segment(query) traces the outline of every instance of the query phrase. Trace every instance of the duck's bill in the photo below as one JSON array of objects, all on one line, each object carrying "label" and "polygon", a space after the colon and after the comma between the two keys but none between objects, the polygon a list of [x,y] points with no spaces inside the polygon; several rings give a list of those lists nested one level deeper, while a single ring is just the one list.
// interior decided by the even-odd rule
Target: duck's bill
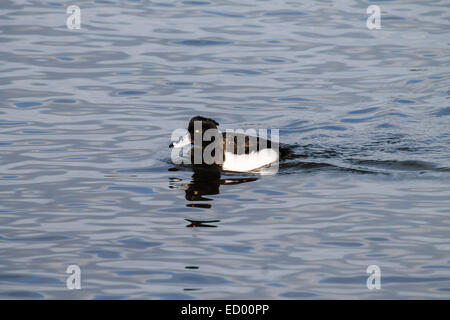
[{"label": "duck's bill", "polygon": [[169,146],[169,148],[182,148],[186,146],[191,144],[190,134],[188,132],[186,135],[182,136],[178,142],[172,142]]}]

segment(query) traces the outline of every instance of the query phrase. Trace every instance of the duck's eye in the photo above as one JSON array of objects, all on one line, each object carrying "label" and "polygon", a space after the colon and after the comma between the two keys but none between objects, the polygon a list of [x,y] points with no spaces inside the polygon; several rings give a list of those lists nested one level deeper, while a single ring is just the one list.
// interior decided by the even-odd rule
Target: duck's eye
[{"label": "duck's eye", "polygon": [[195,133],[199,133],[199,132],[198,128],[196,131],[195,129]]},{"label": "duck's eye", "polygon": [[194,195],[198,195],[198,191],[194,191]]}]

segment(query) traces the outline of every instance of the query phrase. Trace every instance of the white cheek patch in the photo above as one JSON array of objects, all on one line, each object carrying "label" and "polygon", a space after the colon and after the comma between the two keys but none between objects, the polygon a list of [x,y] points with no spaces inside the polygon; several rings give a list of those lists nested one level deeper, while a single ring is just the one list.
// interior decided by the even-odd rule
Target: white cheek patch
[{"label": "white cheek patch", "polygon": [[249,154],[243,154],[239,155],[229,152],[225,152],[225,160],[223,164],[223,169],[229,171],[241,172],[245,172],[257,169],[268,165],[278,161],[279,160],[279,156],[277,151],[268,148],[257,152],[253,152]]},{"label": "white cheek patch", "polygon": [[186,135],[181,138],[178,142],[174,143],[173,142],[173,147],[176,148],[182,148],[186,146],[191,144],[190,134],[188,132]]}]

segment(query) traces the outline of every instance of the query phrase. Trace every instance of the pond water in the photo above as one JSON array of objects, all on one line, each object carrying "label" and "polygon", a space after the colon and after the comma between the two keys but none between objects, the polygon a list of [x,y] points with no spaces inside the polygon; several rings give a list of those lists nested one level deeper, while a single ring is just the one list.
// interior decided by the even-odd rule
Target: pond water
[{"label": "pond water", "polygon": [[[344,299],[450,298],[450,200],[449,1],[249,1],[210,0],[206,1],[81,1],[81,30],[70,30],[66,25],[66,9],[72,1],[4,1],[0,8],[0,248],[0,299]],[[298,157],[280,163],[279,173],[272,175],[235,175],[198,171],[172,165],[168,146],[173,129],[186,128],[189,119],[197,114],[218,120],[221,128],[279,128],[281,142],[292,144]],[[374,3],[381,7],[381,29],[368,30],[366,8]],[[81,270],[81,290],[66,289],[67,266],[78,265]],[[378,265],[381,271],[381,290],[369,290],[366,285],[368,265]]]}]

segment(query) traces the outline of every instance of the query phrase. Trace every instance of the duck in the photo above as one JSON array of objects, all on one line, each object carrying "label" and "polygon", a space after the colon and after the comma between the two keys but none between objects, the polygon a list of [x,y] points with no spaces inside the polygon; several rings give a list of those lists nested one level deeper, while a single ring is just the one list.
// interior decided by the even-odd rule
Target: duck
[{"label": "duck", "polygon": [[[286,145],[256,136],[232,132],[220,132],[218,128],[219,124],[216,120],[200,116],[195,116],[190,119],[187,131],[179,140],[170,144],[169,148],[181,149],[188,148],[188,156],[190,153],[190,163],[196,166],[212,166],[225,171],[238,172],[251,172],[264,168],[272,167],[278,169],[278,161],[289,153],[289,149]],[[214,163],[200,155],[204,155],[206,150],[213,157]],[[196,160],[196,155],[200,161]]]}]

